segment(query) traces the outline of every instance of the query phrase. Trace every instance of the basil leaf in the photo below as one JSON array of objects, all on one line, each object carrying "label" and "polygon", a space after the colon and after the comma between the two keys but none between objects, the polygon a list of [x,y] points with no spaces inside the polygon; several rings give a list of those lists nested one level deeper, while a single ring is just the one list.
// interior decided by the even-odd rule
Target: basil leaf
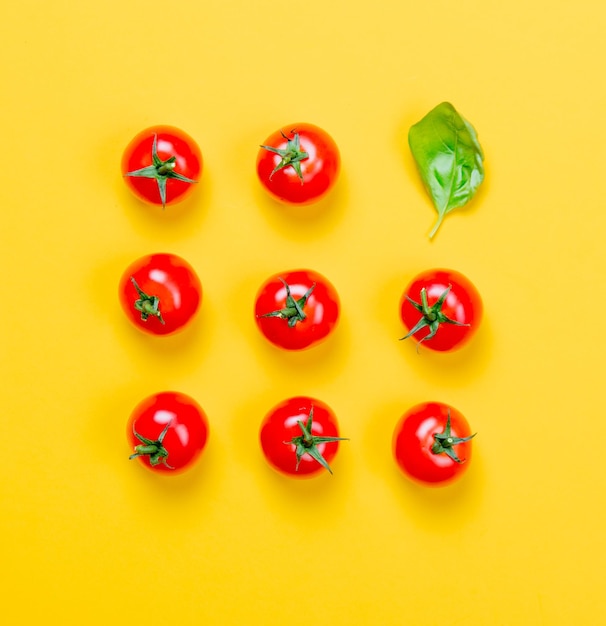
[{"label": "basil leaf", "polygon": [[415,160],[424,185],[429,194],[438,213],[438,219],[429,235],[430,239],[434,236],[446,215],[452,210],[463,206],[473,197],[484,178],[483,153],[473,126],[459,114],[450,102],[443,102],[430,111],[424,118],[410,128],[408,138],[410,149]]}]

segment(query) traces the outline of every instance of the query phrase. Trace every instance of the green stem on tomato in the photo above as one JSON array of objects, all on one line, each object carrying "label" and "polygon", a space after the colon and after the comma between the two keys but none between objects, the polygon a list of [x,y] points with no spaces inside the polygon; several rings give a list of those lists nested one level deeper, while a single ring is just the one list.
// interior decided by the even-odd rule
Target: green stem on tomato
[{"label": "green stem on tomato", "polygon": [[172,422],[173,421],[169,421],[164,428],[157,440],[152,440],[144,437],[137,432],[133,423],[133,433],[138,440],[143,443],[134,447],[135,452],[129,457],[129,460],[142,456],[147,456],[151,465],[155,466],[159,464],[163,464],[170,469],[175,469],[167,463],[167,459],[169,455],[168,451],[163,445],[164,438]]},{"label": "green stem on tomato", "polygon": [[152,165],[148,166],[126,173],[125,176],[133,177],[148,178],[156,180],[163,208],[165,208],[166,202],[166,185],[168,179],[173,179],[192,184],[197,183],[197,181],[186,177],[174,171],[176,164],[176,157],[173,155],[163,162],[159,157],[157,151],[157,134],[154,134],[152,149]]},{"label": "green stem on tomato", "polygon": [[135,309],[141,313],[141,320],[146,321],[149,316],[155,316],[162,324],[166,324],[159,309],[160,301],[158,297],[149,295],[142,291],[134,277],[131,276],[130,279],[139,296],[133,305]]},{"label": "green stem on tomato", "polygon": [[406,339],[414,335],[424,328],[429,328],[429,333],[424,337],[419,340],[419,344],[425,341],[432,339],[436,334],[441,324],[445,323],[460,326],[469,326],[469,323],[461,323],[446,316],[442,311],[446,299],[452,287],[449,285],[442,293],[438,299],[433,305],[429,306],[427,298],[427,292],[425,286],[420,290],[421,303],[417,303],[408,296],[405,296],[412,306],[420,312],[422,316],[409,332],[399,340]]},{"label": "green stem on tomato", "polygon": [[450,407],[447,414],[447,421],[443,432],[434,434],[434,443],[432,446],[431,450],[433,454],[446,454],[453,460],[458,463],[462,463],[466,459],[460,460],[453,447],[455,446],[468,441],[474,437],[476,433],[464,438],[454,437],[451,432]]},{"label": "green stem on tomato", "polygon": [[322,455],[317,446],[322,443],[324,443],[349,440],[347,438],[337,437],[325,437],[313,435],[312,431],[313,419],[313,405],[305,423],[299,420],[297,422],[302,434],[284,443],[287,445],[294,445],[296,457],[296,469],[297,471],[302,458],[306,453],[323,466],[328,472],[332,474],[332,470],[327,462]]},{"label": "green stem on tomato", "polygon": [[301,169],[301,161],[308,158],[309,154],[301,149],[300,144],[300,139],[299,134],[295,132],[293,139],[289,139],[282,131],[281,133],[283,138],[287,140],[286,148],[281,149],[266,145],[261,145],[262,148],[280,156],[281,160],[271,172],[269,178],[270,180],[276,172],[289,166],[292,166],[303,185],[303,175]]},{"label": "green stem on tomato", "polygon": [[173,156],[159,166],[157,168],[157,173],[162,176],[166,176],[169,177],[174,170],[176,166],[176,157]]},{"label": "green stem on tomato", "polygon": [[281,278],[278,279],[284,284],[286,291],[286,299],[285,306],[281,309],[260,315],[260,317],[278,317],[287,320],[289,327],[294,327],[297,323],[306,319],[306,315],[304,309],[306,303],[309,297],[315,288],[316,284],[314,282],[304,295],[296,300],[292,297],[289,285]]}]

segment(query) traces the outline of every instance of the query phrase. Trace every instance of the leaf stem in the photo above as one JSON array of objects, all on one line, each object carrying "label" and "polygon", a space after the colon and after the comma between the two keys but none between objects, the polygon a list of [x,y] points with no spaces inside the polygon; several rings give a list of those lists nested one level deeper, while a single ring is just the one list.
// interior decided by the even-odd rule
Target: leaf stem
[{"label": "leaf stem", "polygon": [[439,229],[442,224],[444,217],[444,213],[440,213],[437,220],[429,234],[429,238],[431,241]]}]

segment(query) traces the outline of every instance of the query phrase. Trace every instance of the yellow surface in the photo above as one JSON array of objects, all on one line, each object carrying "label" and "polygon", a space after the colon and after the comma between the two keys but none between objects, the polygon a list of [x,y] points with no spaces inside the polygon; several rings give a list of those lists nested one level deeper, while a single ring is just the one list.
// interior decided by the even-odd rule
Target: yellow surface
[{"label": "yellow surface", "polygon": [[[401,625],[559,625],[604,623],[605,508],[603,362],[606,339],[604,168],[606,89],[603,76],[605,11],[601,2],[391,1],[374,4],[319,0],[291,3],[262,0],[51,2],[20,1],[4,6],[0,28],[3,46],[1,243],[4,260],[0,309],[3,477],[0,481],[1,614],[3,624],[74,624]],[[486,154],[487,179],[473,205],[448,217],[433,243],[426,238],[436,216],[415,171],[406,140],[408,127],[445,99],[474,124]],[[262,193],[253,170],[258,145],[275,127],[305,120],[328,129],[342,151],[342,177],[332,198],[307,216],[280,208]],[[299,266],[310,266],[330,278],[342,295],[343,321],[331,341],[306,353],[284,354],[262,340],[251,318],[255,289],[269,274]],[[435,355],[402,342],[397,301],[412,275],[437,264],[467,273],[484,296],[485,321],[472,346],[455,355]],[[204,301],[196,326],[180,336],[155,340],[130,328],[118,305],[115,286],[124,267],[137,256],[154,251],[178,252],[195,266],[205,288]],[[408,483],[391,460],[392,428],[409,405],[428,399],[450,402],[464,413],[477,433],[474,461],[463,481],[443,490],[427,490]],[[193,395],[209,414],[210,442],[197,468],[179,477],[158,478],[129,460],[124,428],[131,409],[146,394],[173,388]],[[265,464],[256,439],[261,418],[277,401],[300,392],[320,397],[336,411],[346,442],[333,465],[334,475],[303,482],[284,479]],[[163,212],[148,209],[131,196],[118,173],[122,149],[137,131],[156,122],[180,126],[198,140],[206,160],[202,181],[190,202]]]}]

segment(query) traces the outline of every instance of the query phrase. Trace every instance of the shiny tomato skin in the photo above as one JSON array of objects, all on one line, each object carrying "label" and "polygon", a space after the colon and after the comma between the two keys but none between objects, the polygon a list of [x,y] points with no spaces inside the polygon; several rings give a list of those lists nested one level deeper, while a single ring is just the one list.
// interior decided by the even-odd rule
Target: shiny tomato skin
[{"label": "shiny tomato skin", "polygon": [[[155,125],[141,131],[129,142],[122,155],[121,170],[125,182],[132,193],[142,201],[148,204],[162,206],[161,196],[156,180],[152,178],[133,177],[126,174],[152,165],[152,152],[154,136],[157,135],[157,155],[163,161],[176,156],[174,171],[192,180],[199,181],[203,168],[203,159],[200,148],[193,138],[177,127],[166,125]],[[194,190],[197,185],[172,178],[166,180],[166,205],[175,204],[187,198]]]},{"label": "shiny tomato skin", "polygon": [[190,468],[197,460],[207,443],[209,432],[208,419],[202,408],[194,399],[183,393],[171,391],[166,391],[151,395],[143,400],[133,409],[127,424],[127,439],[133,451],[142,442],[136,437],[135,432],[150,440],[157,440],[166,426],[170,422],[162,443],[168,453],[165,463],[152,464],[148,456],[137,456],[138,461],[152,471],[165,474],[176,474]]},{"label": "shiny tomato skin", "polygon": [[[330,281],[318,272],[307,269],[296,269],[273,275],[264,282],[257,293],[254,310],[256,323],[261,332],[271,343],[280,348],[293,351],[307,349],[325,340],[333,331],[338,323],[340,315],[340,301],[337,291]],[[263,316],[269,313],[283,309],[286,305],[287,295],[286,288],[282,280],[286,282],[294,299],[300,298],[315,284],[314,288],[303,307],[306,318],[289,327],[288,319]]]},{"label": "shiny tomato skin", "polygon": [[[202,299],[202,288],[199,278],[190,264],[179,256],[168,253],[156,253],[139,258],[126,268],[119,281],[119,299],[126,316],[137,328],[154,335],[169,335],[184,329],[193,319],[199,309]],[[149,296],[156,296],[159,300],[159,310],[165,323],[152,314],[145,321],[140,312],[135,308],[135,304],[140,297],[131,279],[134,278],[139,288]]]},{"label": "shiny tomato skin", "polygon": [[394,429],[393,442],[393,455],[400,469],[410,478],[417,483],[433,486],[445,486],[461,476],[467,469],[472,456],[472,440],[454,446],[461,463],[457,462],[444,453],[438,454],[433,453],[434,434],[444,433],[450,409],[450,421],[452,437],[469,438],[472,434],[466,418],[455,408],[440,402],[426,402],[411,407],[401,418]]},{"label": "shiny tomato skin", "polygon": [[[296,396],[282,401],[270,410],[263,419],[260,430],[260,442],[262,451],[269,464],[279,472],[288,476],[306,478],[315,476],[326,471],[319,462],[306,454],[301,457],[298,469],[295,448],[293,444],[285,443],[301,435],[301,430],[296,421],[306,422],[313,406],[313,418],[312,433],[317,436],[330,437],[339,437],[339,431],[337,419],[331,408],[320,400],[307,396]],[[317,448],[329,465],[338,452],[339,441],[320,443]]]},{"label": "shiny tomato skin", "polygon": [[451,269],[429,269],[415,276],[405,289],[400,302],[400,317],[405,327],[411,331],[423,315],[408,301],[407,296],[419,304],[422,300],[421,291],[425,287],[429,306],[435,303],[446,290],[451,287],[441,310],[448,318],[464,325],[441,323],[434,337],[425,341],[421,341],[429,335],[430,329],[426,326],[410,337],[425,347],[439,352],[454,351],[464,346],[476,333],[483,315],[483,303],[478,290],[468,278],[459,272]]},{"label": "shiny tomato skin", "polygon": [[327,132],[313,124],[305,123],[296,123],[285,126],[271,134],[262,145],[284,150],[290,140],[298,133],[301,149],[309,155],[300,162],[302,180],[292,166],[287,166],[273,173],[274,168],[281,162],[281,156],[261,147],[257,157],[257,175],[264,189],[276,200],[283,203],[302,206],[313,203],[325,197],[334,186],[338,178],[340,170],[340,154],[337,144]]}]

